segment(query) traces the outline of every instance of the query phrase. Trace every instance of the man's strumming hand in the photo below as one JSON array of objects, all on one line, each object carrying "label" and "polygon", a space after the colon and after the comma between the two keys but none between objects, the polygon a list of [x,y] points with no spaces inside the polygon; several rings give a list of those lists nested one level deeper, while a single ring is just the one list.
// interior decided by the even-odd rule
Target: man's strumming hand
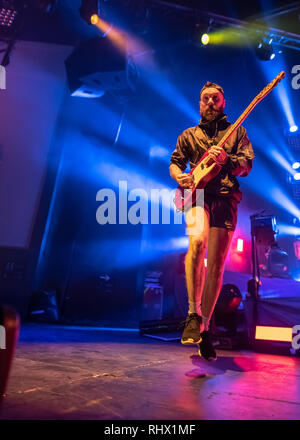
[{"label": "man's strumming hand", "polygon": [[228,157],[225,151],[222,147],[214,146],[212,146],[208,151],[208,156],[215,160],[217,162],[221,165],[223,165],[227,162],[228,158]]}]

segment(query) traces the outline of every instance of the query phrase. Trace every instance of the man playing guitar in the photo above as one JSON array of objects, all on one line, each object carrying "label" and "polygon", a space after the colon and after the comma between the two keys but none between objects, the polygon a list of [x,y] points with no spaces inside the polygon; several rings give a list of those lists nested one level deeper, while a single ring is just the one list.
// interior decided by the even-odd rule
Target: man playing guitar
[{"label": "man playing guitar", "polygon": [[[213,347],[209,330],[209,324],[221,287],[225,260],[237,222],[237,206],[242,196],[236,176],[247,176],[251,169],[254,156],[253,150],[244,127],[240,126],[230,137],[223,148],[216,146],[231,125],[224,114],[225,102],[223,88],[213,82],[207,82],[202,89],[200,95],[200,107],[201,121],[197,126],[188,128],[179,135],[176,147],[171,156],[170,175],[182,188],[192,188],[194,184],[192,174],[183,173],[189,160],[192,169],[200,161],[202,156],[209,150],[209,156],[222,165],[221,171],[204,187],[204,206],[199,206],[195,204],[186,211],[186,220],[189,237],[189,246],[185,261],[186,280],[189,304],[189,310],[181,340],[182,344],[198,344],[201,355],[208,360],[216,360],[216,353]],[[201,228],[195,233],[193,218],[203,216]],[[207,272],[205,280],[204,259],[207,248]]]}]

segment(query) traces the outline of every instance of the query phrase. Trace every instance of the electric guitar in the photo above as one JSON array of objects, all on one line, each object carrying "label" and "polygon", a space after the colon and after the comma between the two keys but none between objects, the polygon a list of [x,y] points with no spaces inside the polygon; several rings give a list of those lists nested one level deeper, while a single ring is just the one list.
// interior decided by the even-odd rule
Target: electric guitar
[{"label": "electric guitar", "polygon": [[[192,174],[194,185],[192,189],[186,188],[179,185],[175,193],[174,201],[177,212],[183,212],[191,206],[196,200],[196,189],[203,189],[207,184],[211,180],[219,173],[222,167],[216,160],[209,157],[209,151],[208,149],[197,164],[188,174]],[[234,124],[232,124],[217,145],[219,147],[223,148],[225,144],[230,137],[247,117],[258,103],[270,93],[275,87],[285,76],[285,72],[283,71],[277,75],[275,79],[266,86],[253,100],[237,120]]]}]

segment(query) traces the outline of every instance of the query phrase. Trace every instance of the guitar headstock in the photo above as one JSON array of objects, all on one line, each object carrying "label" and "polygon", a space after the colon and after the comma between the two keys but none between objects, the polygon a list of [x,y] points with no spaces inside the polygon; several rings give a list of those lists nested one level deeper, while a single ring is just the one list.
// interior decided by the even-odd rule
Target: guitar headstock
[{"label": "guitar headstock", "polygon": [[260,100],[262,99],[275,88],[278,83],[285,77],[285,73],[286,72],[282,71],[262,90],[257,96],[257,99]]}]

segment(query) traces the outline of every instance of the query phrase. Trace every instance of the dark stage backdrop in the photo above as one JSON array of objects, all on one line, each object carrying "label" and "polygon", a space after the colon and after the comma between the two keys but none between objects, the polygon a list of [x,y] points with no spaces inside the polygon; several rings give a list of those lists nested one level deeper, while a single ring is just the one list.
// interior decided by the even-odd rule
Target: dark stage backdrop
[{"label": "dark stage backdrop", "polygon": [[38,211],[41,194],[47,168],[47,162],[55,131],[58,115],[65,89],[64,59],[70,51],[70,47],[39,43],[18,41],[11,55],[11,61],[7,69],[6,77],[7,79],[6,90],[1,91],[0,117],[1,121],[0,146],[0,209],[2,214],[0,218],[0,246],[24,248],[28,248],[31,240],[31,235]]},{"label": "dark stage backdrop", "polygon": [[[64,58],[70,53],[71,47],[21,41],[17,41],[10,57],[10,64],[6,68],[6,90],[1,90],[0,113],[1,124],[0,139],[0,295],[0,303],[14,305],[24,318],[27,314],[34,269],[34,254],[37,254],[40,244],[41,232],[35,244],[35,253],[32,245],[35,226],[41,219],[41,199],[50,159],[54,148],[54,142],[57,120],[65,90]],[[40,227],[44,227],[43,221]]]}]

